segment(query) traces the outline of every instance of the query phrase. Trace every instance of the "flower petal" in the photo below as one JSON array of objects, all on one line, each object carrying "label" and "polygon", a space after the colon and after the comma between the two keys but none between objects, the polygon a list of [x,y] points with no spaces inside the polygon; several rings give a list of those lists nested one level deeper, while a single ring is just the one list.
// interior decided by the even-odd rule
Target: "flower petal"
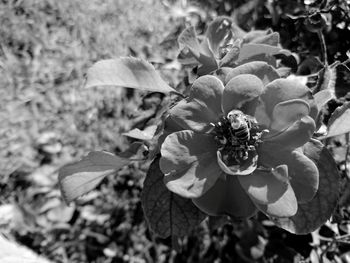
[{"label": "flower petal", "polygon": [[180,102],[170,110],[170,115],[173,120],[185,129],[190,129],[199,132],[208,132],[211,128],[210,123],[218,120],[221,114],[221,99],[224,88],[222,82],[217,78],[211,75],[207,75],[199,78],[194,82],[191,88],[189,98]]},{"label": "flower petal", "polygon": [[156,134],[157,142],[154,151],[158,153],[162,144],[167,136],[172,133],[183,130],[183,128],[179,125],[169,116],[167,116],[163,122],[159,125],[163,125],[157,128]]},{"label": "flower petal", "polygon": [[242,188],[238,181],[237,176],[227,176],[226,180],[218,179],[213,187],[207,191],[204,195],[198,198],[192,199],[194,204],[201,210],[209,215],[215,216],[222,215],[228,215],[236,219],[243,219],[248,218],[254,215],[257,210],[255,206],[248,196]]},{"label": "flower petal", "polygon": [[233,109],[238,109],[242,107],[245,102],[251,101],[257,98],[262,94],[264,86],[262,82],[259,78],[254,75],[250,74],[242,74],[235,77],[229,81],[225,87],[222,98],[222,107],[225,114],[226,114]]},{"label": "flower petal", "polygon": [[238,66],[235,68],[231,69],[230,73],[226,76],[225,83],[226,84],[227,83],[233,78],[239,75],[244,74],[251,74],[256,76],[261,79],[264,84],[265,85],[266,85],[272,81],[279,78],[279,76],[277,72],[272,66],[265,62],[259,61],[255,61],[253,62],[245,63],[245,64]]},{"label": "flower petal", "polygon": [[304,117],[308,115],[310,110],[308,103],[303,100],[299,99],[290,100],[278,103],[274,108],[272,114],[272,122],[270,128],[270,130],[279,132],[285,130],[297,121]]},{"label": "flower petal", "polygon": [[264,102],[266,109],[266,111],[269,116],[272,116],[272,113],[275,106],[276,105],[281,102],[294,99],[302,99],[306,101],[312,98],[312,94],[308,87],[298,82],[288,79],[277,79],[266,85],[264,94],[261,95],[261,97]]},{"label": "flower petal", "polygon": [[238,176],[238,179],[243,188],[249,196],[255,203],[262,204],[270,204],[275,202],[282,197],[285,192],[287,191],[289,183],[288,180],[288,168],[285,164],[277,167],[274,169],[268,169],[264,170],[260,169],[255,170],[254,173],[247,176]]},{"label": "flower petal", "polygon": [[[315,130],[315,122],[310,116],[306,116],[293,123],[292,125],[282,132],[278,134],[273,134],[267,133],[265,137],[264,135],[261,140],[265,143],[261,144],[262,151],[268,151],[273,152],[285,150],[293,150],[297,148],[302,146],[310,140]],[[266,148],[266,150],[263,149]]]},{"label": "flower petal", "polygon": [[264,151],[259,151],[259,159],[262,164],[269,166],[274,166],[284,164],[288,166],[288,174],[290,178],[290,182],[295,193],[298,203],[305,203],[312,200],[316,193],[318,188],[319,182],[319,174],[317,166],[310,159],[297,149],[291,152],[287,151],[273,151],[265,149]]},{"label": "flower petal", "polygon": [[306,203],[312,200],[316,194],[318,189],[319,183],[319,174],[318,169],[314,162],[305,155],[297,151],[293,151],[287,163],[288,167],[291,167],[290,171],[291,183],[297,197],[298,203]]},{"label": "flower petal", "polygon": [[197,134],[192,131],[185,130],[170,134],[165,140],[161,148],[160,170],[161,169],[165,176],[164,181],[169,190],[185,198],[195,198],[200,196],[213,186],[220,174],[221,170],[216,161],[216,145],[211,136],[207,135]]},{"label": "flower petal", "polygon": [[257,151],[248,151],[248,158],[242,163],[228,167],[222,160],[222,157],[220,151],[217,151],[217,161],[222,171],[230,175],[247,175],[252,173],[257,167],[258,156],[256,152]]},{"label": "flower petal", "polygon": [[288,184],[287,189],[284,193],[276,202],[268,204],[261,204],[255,203],[255,204],[258,208],[260,210],[266,214],[273,217],[290,217],[296,214],[298,207],[298,205],[296,197],[294,192],[290,184]]}]

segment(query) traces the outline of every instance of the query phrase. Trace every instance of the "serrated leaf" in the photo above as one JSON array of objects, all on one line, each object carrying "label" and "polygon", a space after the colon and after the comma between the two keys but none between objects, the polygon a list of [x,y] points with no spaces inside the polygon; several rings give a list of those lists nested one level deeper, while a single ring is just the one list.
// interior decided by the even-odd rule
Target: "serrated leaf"
[{"label": "serrated leaf", "polygon": [[348,102],[341,106],[336,109],[331,116],[331,117],[328,123],[328,132],[325,138],[336,136],[350,132],[350,102]]},{"label": "serrated leaf", "polygon": [[173,92],[177,93],[177,91],[169,86],[160,76],[156,71],[153,66],[144,60],[130,57],[124,58],[103,60],[96,63],[87,71],[87,80],[85,86],[87,88],[99,86],[114,86],[132,88],[147,91],[152,91],[166,93]]},{"label": "serrated leaf", "polygon": [[324,145],[320,142],[316,140],[312,140],[303,147],[304,154],[310,158],[315,163],[319,170],[319,188],[314,198],[309,202],[305,204],[298,204],[298,210],[295,216],[287,218],[275,218],[274,221],[278,226],[295,234],[307,234],[317,229],[330,218],[336,206],[340,191],[340,178],[335,161]]},{"label": "serrated leaf", "polygon": [[164,176],[160,170],[159,165],[159,161],[160,157],[158,156],[151,164],[146,177],[142,193],[142,203],[145,216],[151,230],[161,237],[164,238],[171,236],[176,236],[181,237],[187,235],[191,229],[197,226],[205,219],[206,215],[202,212],[193,204],[191,199],[185,199],[169,191],[166,187],[163,181]]},{"label": "serrated leaf", "polygon": [[60,169],[58,179],[62,195],[67,204],[92,190],[108,175],[112,174],[130,162],[128,159],[119,157],[107,152],[94,151],[90,153],[80,161],[70,164],[64,166]]}]

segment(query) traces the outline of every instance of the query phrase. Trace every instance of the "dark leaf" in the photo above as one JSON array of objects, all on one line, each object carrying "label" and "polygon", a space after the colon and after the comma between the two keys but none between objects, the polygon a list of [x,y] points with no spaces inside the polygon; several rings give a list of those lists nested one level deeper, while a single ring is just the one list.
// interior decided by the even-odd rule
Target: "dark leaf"
[{"label": "dark leaf", "polygon": [[319,58],[312,56],[310,56],[301,62],[298,68],[297,73],[299,75],[307,75],[316,73],[322,69],[323,68],[323,64],[319,59]]},{"label": "dark leaf", "polygon": [[192,202],[192,200],[183,198],[169,191],[166,187],[163,181],[164,176],[160,170],[159,165],[159,161],[160,157],[158,156],[151,164],[146,177],[142,194],[142,202],[144,213],[151,230],[161,237],[164,238],[174,235],[180,237],[187,235],[191,229],[197,226],[205,219],[206,215],[199,210]]},{"label": "dark leaf", "polygon": [[337,98],[345,97],[350,91],[350,72],[349,68],[342,64],[341,64],[336,67],[336,71],[337,75],[335,89],[335,94]]},{"label": "dark leaf", "polygon": [[310,202],[303,204],[299,204],[297,214],[288,218],[275,218],[274,221],[278,226],[295,234],[307,234],[317,229],[330,218],[336,206],[338,200],[340,188],[340,179],[336,164],[333,158],[324,145],[320,142],[316,140],[312,140],[303,147],[304,154],[308,156],[315,163],[319,170],[319,187],[315,197]]}]

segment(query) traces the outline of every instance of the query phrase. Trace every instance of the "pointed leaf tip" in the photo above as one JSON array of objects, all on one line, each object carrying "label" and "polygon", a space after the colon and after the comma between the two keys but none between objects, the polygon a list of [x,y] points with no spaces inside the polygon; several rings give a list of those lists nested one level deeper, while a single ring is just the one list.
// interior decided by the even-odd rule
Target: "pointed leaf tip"
[{"label": "pointed leaf tip", "polygon": [[60,170],[58,179],[62,195],[67,204],[92,190],[108,175],[113,173],[121,168],[125,165],[129,163],[130,160],[119,157],[107,152],[103,152],[95,151],[96,152],[91,152],[81,160],[77,162],[63,166]]},{"label": "pointed leaf tip", "polygon": [[169,86],[159,75],[151,64],[141,59],[128,57],[124,58],[102,60],[94,64],[87,72],[87,80],[85,86],[87,88],[99,86],[114,86],[138,89],[146,91],[150,91],[166,93],[173,92],[177,93],[177,91]]}]

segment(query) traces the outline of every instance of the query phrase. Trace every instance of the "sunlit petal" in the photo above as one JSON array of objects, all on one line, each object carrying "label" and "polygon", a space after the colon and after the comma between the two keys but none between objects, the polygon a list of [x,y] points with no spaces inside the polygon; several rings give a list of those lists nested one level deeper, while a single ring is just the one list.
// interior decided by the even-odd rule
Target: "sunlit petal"
[{"label": "sunlit petal", "polygon": [[190,95],[188,99],[180,101],[179,103],[170,110],[170,117],[179,125],[185,129],[190,129],[199,132],[206,132],[211,129],[210,123],[218,121],[221,114],[221,99],[224,88],[222,82],[216,77],[207,75],[199,78],[194,82],[191,88]]},{"label": "sunlit petal", "polygon": [[273,110],[276,105],[281,102],[294,99],[302,99],[308,101],[312,96],[311,92],[308,87],[298,82],[288,79],[277,79],[266,85],[264,94],[261,95],[261,97],[264,102],[266,107],[266,111],[269,116],[272,116]]},{"label": "sunlit petal", "polygon": [[169,190],[182,196],[188,198],[193,198],[198,197],[205,193],[208,189],[212,187],[219,176],[221,172],[221,170],[216,161],[216,145],[212,137],[207,135],[197,134],[192,131],[186,130],[173,133],[167,137],[162,145],[161,150],[160,168],[165,176],[164,181]]},{"label": "sunlit petal", "polygon": [[225,80],[225,84],[235,77],[242,74],[251,74],[256,76],[261,79],[264,85],[266,85],[272,81],[279,78],[279,76],[277,72],[272,66],[265,62],[259,61],[255,61],[253,62],[246,63],[244,64],[236,67],[232,69],[231,70],[227,75]]},{"label": "sunlit petal", "polygon": [[288,177],[288,168],[285,164],[272,169],[257,169],[251,174],[247,176],[238,176],[239,181],[244,189],[253,201],[259,204],[269,204],[275,202],[282,197],[287,190],[289,182]]},{"label": "sunlit petal", "polygon": [[264,165],[273,167],[274,166],[283,164],[288,166],[288,174],[290,178],[290,182],[294,190],[297,199],[299,203],[304,203],[310,201],[315,195],[317,191],[319,182],[319,173],[317,168],[313,161],[312,161],[299,150],[299,148],[291,152],[289,151],[272,151],[266,148],[262,151],[259,151],[259,161]]},{"label": "sunlit petal", "polygon": [[291,126],[295,122],[308,115],[310,109],[308,103],[303,100],[299,99],[294,99],[278,103],[274,108],[272,114],[272,122],[270,127],[270,131],[274,131],[279,132],[284,130]]},{"label": "sunlit petal", "polygon": [[238,109],[242,107],[244,103],[251,101],[258,98],[262,94],[264,86],[261,80],[257,77],[251,74],[242,74],[235,77],[228,82],[225,87],[222,98],[222,107],[225,114],[226,114],[233,109]]},{"label": "sunlit petal", "polygon": [[263,143],[260,147],[263,151],[267,151],[274,152],[284,150],[292,150],[297,148],[303,145],[308,142],[311,138],[315,130],[315,123],[310,116],[306,116],[295,122],[289,127],[284,131],[277,134],[274,132],[268,133],[262,137]]}]

